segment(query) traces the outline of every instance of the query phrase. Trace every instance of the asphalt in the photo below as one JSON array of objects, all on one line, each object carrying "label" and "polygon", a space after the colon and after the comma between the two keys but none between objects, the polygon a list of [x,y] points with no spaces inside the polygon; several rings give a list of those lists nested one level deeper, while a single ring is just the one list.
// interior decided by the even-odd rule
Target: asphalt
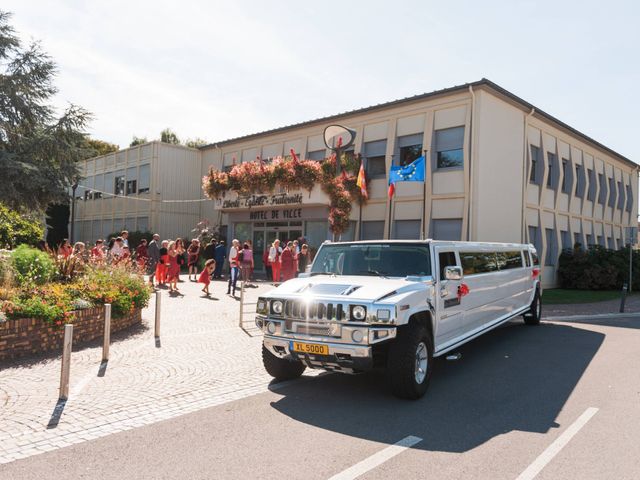
[{"label": "asphalt", "polygon": [[272,387],[270,391],[158,423],[53,451],[0,466],[0,479],[81,478],[121,479],[126,478],[197,478],[326,479],[410,435],[421,437],[422,441],[358,478],[515,479],[591,406],[599,410],[536,477],[542,479],[640,479],[640,321],[639,317],[575,322],[545,322],[537,327],[527,327],[516,320],[462,347],[462,358],[454,363],[438,359],[429,392],[420,401],[402,401],[390,395],[380,374],[368,374],[354,377],[332,374]]}]

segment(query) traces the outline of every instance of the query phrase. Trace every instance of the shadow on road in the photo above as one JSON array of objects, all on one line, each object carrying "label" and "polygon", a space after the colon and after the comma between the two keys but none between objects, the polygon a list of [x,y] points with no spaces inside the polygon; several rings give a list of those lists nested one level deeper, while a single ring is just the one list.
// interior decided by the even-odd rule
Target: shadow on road
[{"label": "shadow on road", "polygon": [[388,391],[381,373],[372,373],[356,376],[334,374],[321,377],[312,382],[297,383],[276,390],[283,398],[271,404],[276,410],[300,422],[347,435],[391,444],[408,435],[415,435],[425,439],[414,448],[439,451],[462,452],[472,449],[498,435],[515,430],[543,433],[558,426],[555,421],[564,404],[604,340],[604,334],[566,325],[542,324],[536,328],[513,323],[486,334],[461,348],[462,359],[454,363],[437,359],[429,391],[426,396],[417,401],[406,401],[395,398]]},{"label": "shadow on road", "polygon": [[576,320],[553,320],[557,323],[566,323],[585,324],[602,326],[623,328],[640,329],[640,318],[636,317],[605,318],[599,318],[595,318]]}]

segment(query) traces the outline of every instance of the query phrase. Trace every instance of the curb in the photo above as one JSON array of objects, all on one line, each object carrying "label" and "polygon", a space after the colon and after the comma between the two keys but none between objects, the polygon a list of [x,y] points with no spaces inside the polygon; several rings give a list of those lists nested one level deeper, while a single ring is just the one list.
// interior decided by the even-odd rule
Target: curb
[{"label": "curb", "polygon": [[556,316],[542,317],[542,320],[551,321],[561,321],[584,320],[607,319],[630,318],[640,318],[640,313],[611,313],[609,314],[595,314],[573,315]]}]

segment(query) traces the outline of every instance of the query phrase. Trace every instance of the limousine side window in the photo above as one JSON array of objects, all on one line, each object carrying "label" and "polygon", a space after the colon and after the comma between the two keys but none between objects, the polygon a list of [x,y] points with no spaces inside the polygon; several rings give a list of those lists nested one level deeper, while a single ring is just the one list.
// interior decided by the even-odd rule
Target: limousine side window
[{"label": "limousine side window", "polygon": [[464,275],[470,275],[493,272],[498,270],[497,260],[495,252],[461,252],[460,256]]},{"label": "limousine side window", "polygon": [[531,265],[531,259],[527,250],[526,250],[522,253],[524,253],[525,263],[526,267],[530,267]]},{"label": "limousine side window", "polygon": [[456,266],[457,264],[455,254],[454,252],[439,252],[439,264],[440,280],[445,280],[444,271],[446,266]]},{"label": "limousine side window", "polygon": [[522,256],[521,251],[510,251],[508,252],[497,252],[497,263],[500,270],[504,270],[518,268],[522,268]]}]

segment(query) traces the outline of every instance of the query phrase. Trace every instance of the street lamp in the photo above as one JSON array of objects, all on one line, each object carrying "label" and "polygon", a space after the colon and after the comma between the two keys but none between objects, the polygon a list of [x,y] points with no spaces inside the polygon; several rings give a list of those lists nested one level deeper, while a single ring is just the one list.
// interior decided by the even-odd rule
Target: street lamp
[{"label": "street lamp", "polygon": [[78,182],[76,180],[72,187],[72,191],[71,214],[71,219],[70,234],[69,238],[72,245],[74,242],[74,237],[75,215],[76,192],[78,186]]}]

